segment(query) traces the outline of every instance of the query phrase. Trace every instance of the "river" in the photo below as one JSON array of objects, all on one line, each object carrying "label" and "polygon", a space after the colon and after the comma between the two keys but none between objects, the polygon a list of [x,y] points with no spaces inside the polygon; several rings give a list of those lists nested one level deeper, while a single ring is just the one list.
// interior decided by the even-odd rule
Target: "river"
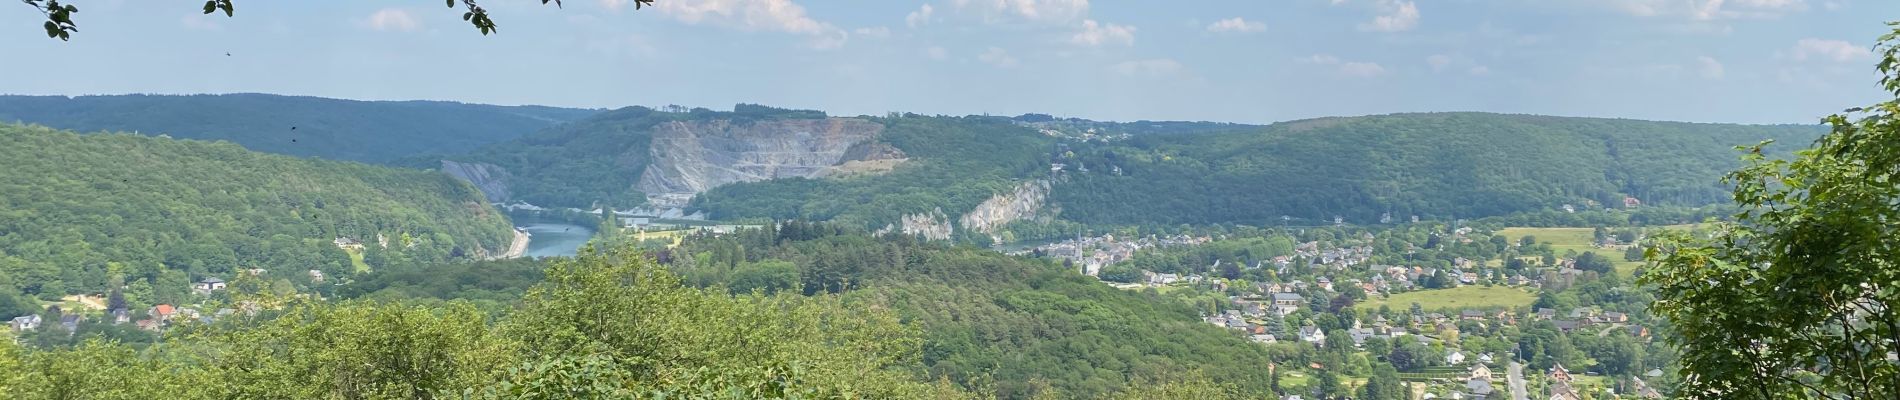
[{"label": "river", "polygon": [[526,255],[532,257],[574,256],[579,248],[587,243],[594,233],[592,228],[556,222],[544,222],[522,221],[516,223],[531,235]]}]

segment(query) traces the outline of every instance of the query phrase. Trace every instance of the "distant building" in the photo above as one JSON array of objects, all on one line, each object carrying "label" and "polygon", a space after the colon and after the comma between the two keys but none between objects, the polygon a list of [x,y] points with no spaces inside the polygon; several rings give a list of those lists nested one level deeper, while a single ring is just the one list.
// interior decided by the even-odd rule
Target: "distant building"
[{"label": "distant building", "polygon": [[214,291],[222,290],[226,288],[226,283],[221,279],[214,277],[208,277],[193,285],[194,290],[203,293],[208,293]]},{"label": "distant building", "polygon": [[37,329],[41,325],[42,319],[37,315],[27,315],[13,318],[10,323],[11,328],[16,331],[32,331]]}]

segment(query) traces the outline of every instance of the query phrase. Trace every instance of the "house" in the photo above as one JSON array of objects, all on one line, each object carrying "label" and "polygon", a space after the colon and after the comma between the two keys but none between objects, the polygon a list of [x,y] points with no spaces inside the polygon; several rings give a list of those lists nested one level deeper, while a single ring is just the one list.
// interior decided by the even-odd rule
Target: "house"
[{"label": "house", "polygon": [[1483,321],[1485,318],[1485,313],[1478,310],[1468,310],[1461,311],[1460,318],[1461,320],[1472,321]]},{"label": "house", "polygon": [[1627,314],[1618,312],[1606,312],[1602,314],[1602,319],[1607,322],[1616,323],[1624,323],[1628,322],[1628,318]]},{"label": "house", "polygon": [[1552,382],[1570,382],[1574,381],[1574,378],[1562,364],[1560,363],[1553,365],[1549,372],[1549,377]]},{"label": "house", "polygon": [[1445,356],[1446,363],[1452,365],[1458,365],[1463,363],[1466,359],[1466,357],[1462,351],[1451,351]]},{"label": "house", "polygon": [[[1478,361],[1481,367],[1484,364],[1490,364],[1494,363],[1494,359],[1491,354],[1487,353],[1480,355]],[[1488,372],[1488,368],[1486,371]]]},{"label": "house", "polygon": [[1556,310],[1549,308],[1539,308],[1535,314],[1534,319],[1539,320],[1548,320],[1554,318]]},{"label": "house", "polygon": [[1485,365],[1480,363],[1475,365],[1469,370],[1468,379],[1475,380],[1482,380],[1488,382],[1493,379],[1492,371]]},{"label": "house", "polygon": [[1319,277],[1316,281],[1319,286],[1324,290],[1329,291],[1329,292],[1334,291],[1333,284],[1332,280],[1327,277]]},{"label": "house", "polygon": [[35,330],[40,326],[42,319],[37,315],[26,315],[13,318],[10,323],[11,328],[16,331],[30,331]]},{"label": "house", "polygon": [[312,283],[320,283],[324,282],[325,276],[323,272],[315,269],[308,270],[308,275]]},{"label": "house", "polygon": [[1169,273],[1162,273],[1158,274],[1154,274],[1149,278],[1148,283],[1151,285],[1166,285],[1174,283],[1181,280],[1180,275]]},{"label": "house", "polygon": [[1285,316],[1294,313],[1304,306],[1306,302],[1301,295],[1294,293],[1274,293],[1272,296],[1272,310],[1281,316]]},{"label": "house", "polygon": [[138,329],[149,331],[158,331],[160,327],[160,323],[158,321],[151,319],[142,319],[135,323]]},{"label": "house", "polygon": [[1271,334],[1256,334],[1250,336],[1250,340],[1258,343],[1267,344],[1273,344],[1278,342],[1275,336]]},{"label": "house", "polygon": [[110,310],[109,314],[112,318],[113,324],[123,324],[131,321],[129,310],[122,308]]},{"label": "house", "polygon": [[150,317],[160,322],[168,321],[170,319],[175,315],[176,311],[172,305],[166,304],[159,304],[150,308],[147,313]]},{"label": "house", "polygon": [[1315,344],[1317,346],[1323,346],[1326,336],[1324,331],[1315,326],[1307,325],[1309,326],[1303,326],[1300,330],[1300,337],[1302,341]]},{"label": "house", "polygon": [[194,290],[202,293],[206,293],[225,289],[226,283],[221,279],[214,277],[208,277],[193,285]]},{"label": "house", "polygon": [[1481,400],[1486,399],[1493,395],[1494,391],[1489,380],[1470,379],[1466,382],[1463,398],[1468,399]]},{"label": "house", "polygon": [[1563,332],[1567,333],[1579,329],[1582,325],[1580,321],[1572,320],[1553,320],[1552,323],[1556,328]]},{"label": "house", "polygon": [[1626,331],[1632,336],[1638,338],[1646,339],[1650,337],[1650,331],[1645,327],[1638,325],[1625,326]]},{"label": "house", "polygon": [[347,237],[339,237],[332,241],[337,248],[348,250],[359,251],[363,249],[362,243],[356,239]]}]

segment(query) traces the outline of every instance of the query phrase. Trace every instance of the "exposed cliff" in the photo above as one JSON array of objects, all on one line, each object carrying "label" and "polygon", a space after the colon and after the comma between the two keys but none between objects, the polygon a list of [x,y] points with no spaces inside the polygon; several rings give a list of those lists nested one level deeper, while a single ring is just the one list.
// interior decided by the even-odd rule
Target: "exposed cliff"
[{"label": "exposed cliff", "polygon": [[[822,119],[784,119],[738,122],[727,120],[711,120],[673,121],[656,124],[651,132],[650,163],[639,178],[636,188],[646,194],[649,204],[659,207],[683,207],[695,194],[725,184],[797,177],[811,178],[853,159],[846,158],[846,153],[875,138],[884,126],[871,121],[847,118],[826,118]],[[889,152],[876,149],[864,149],[862,157],[888,156]]]},{"label": "exposed cliff", "polygon": [[469,182],[482,192],[489,202],[498,204],[509,200],[511,196],[507,183],[508,173],[503,169],[492,164],[480,163],[465,163],[446,160],[441,160],[441,170],[446,174]]},{"label": "exposed cliff", "polygon": [[930,240],[948,240],[952,237],[953,229],[948,216],[940,209],[935,209],[931,213],[911,214],[902,216],[899,223],[887,225],[874,233],[878,235],[883,235],[895,232],[899,232],[903,234],[920,237]]},{"label": "exposed cliff", "polygon": [[1042,210],[1051,186],[1048,180],[1034,180],[1022,183],[1009,192],[995,195],[981,203],[959,219],[959,225],[965,229],[993,235],[1012,221],[1035,219]]}]

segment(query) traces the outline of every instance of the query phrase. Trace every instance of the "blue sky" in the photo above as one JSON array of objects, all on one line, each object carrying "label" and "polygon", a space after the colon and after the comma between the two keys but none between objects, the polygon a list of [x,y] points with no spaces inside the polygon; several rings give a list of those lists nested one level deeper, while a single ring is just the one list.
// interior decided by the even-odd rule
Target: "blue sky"
[{"label": "blue sky", "polygon": [[237,1],[236,18],[199,15],[194,1],[67,0],[81,7],[78,32],[69,43],[44,38],[38,12],[17,2],[0,5],[1,39],[0,94],[218,93],[257,92],[378,100],[417,99],[588,107],[677,104],[725,109],[738,102],[827,110],[835,114],[927,113],[1011,115],[1032,112],[1110,120],[1206,120],[1260,123],[1312,117],[1428,111],[1481,111],[1714,122],[1808,123],[1827,113],[1880,100],[1870,49],[1888,19],[1900,19],[1900,0],[1279,0],[1223,1],[951,0],[921,1],[657,0],[658,7],[635,11],[629,0],[566,0],[564,9],[529,0],[485,0],[501,32],[484,38],[438,0]]}]

